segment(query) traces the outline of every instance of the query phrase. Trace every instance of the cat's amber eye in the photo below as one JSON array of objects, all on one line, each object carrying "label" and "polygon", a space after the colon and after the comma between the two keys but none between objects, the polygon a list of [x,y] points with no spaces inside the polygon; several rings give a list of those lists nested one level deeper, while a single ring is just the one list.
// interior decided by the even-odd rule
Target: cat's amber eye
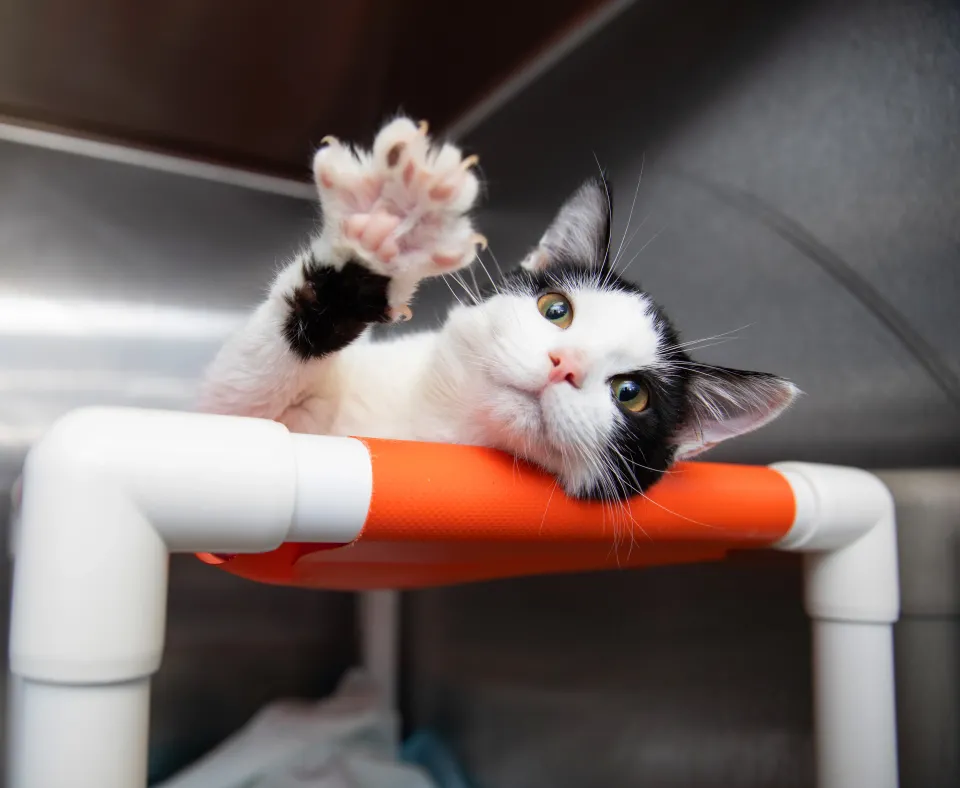
[{"label": "cat's amber eye", "polygon": [[572,322],[573,316],[573,309],[568,299],[561,294],[552,292],[540,296],[537,302],[538,309],[544,318],[563,329],[568,328]]},{"label": "cat's amber eye", "polygon": [[618,405],[629,412],[640,413],[648,407],[650,399],[648,390],[643,381],[634,376],[617,376],[611,379],[610,384],[612,394]]}]

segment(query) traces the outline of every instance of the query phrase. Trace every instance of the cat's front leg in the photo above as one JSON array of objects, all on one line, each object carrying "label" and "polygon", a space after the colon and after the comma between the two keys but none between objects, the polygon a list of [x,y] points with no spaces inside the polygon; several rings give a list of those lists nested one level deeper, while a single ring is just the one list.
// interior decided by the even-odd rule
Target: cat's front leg
[{"label": "cat's front leg", "polygon": [[475,259],[477,244],[485,245],[485,239],[475,232],[468,213],[476,201],[480,186],[474,170],[476,157],[465,157],[450,143],[436,144],[428,136],[426,123],[415,124],[407,118],[397,118],[381,128],[370,152],[359,150],[329,137],[314,158],[314,172],[324,215],[324,231],[314,244],[316,255],[357,262],[376,274],[389,278],[387,318],[394,320],[410,318],[409,304],[421,279],[463,269]]},{"label": "cat's front leg", "polygon": [[310,387],[316,373],[371,325],[410,317],[409,304],[422,278],[452,272],[472,263],[478,243],[486,243],[474,230],[468,214],[477,197],[480,185],[474,172],[475,157],[464,158],[454,145],[431,143],[425,125],[401,118],[389,122],[377,135],[371,152],[357,149],[330,138],[314,157],[314,170],[323,213],[323,229],[305,250],[278,275],[268,296],[244,324],[224,345],[203,381],[198,407],[206,411],[282,420],[312,396]]}]

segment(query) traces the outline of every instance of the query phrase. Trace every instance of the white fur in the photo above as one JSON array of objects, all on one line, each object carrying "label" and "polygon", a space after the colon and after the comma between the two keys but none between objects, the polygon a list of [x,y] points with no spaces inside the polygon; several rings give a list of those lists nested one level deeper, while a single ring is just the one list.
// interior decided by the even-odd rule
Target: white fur
[{"label": "white fur", "polygon": [[265,301],[255,310],[246,324],[228,339],[207,371],[200,390],[199,409],[209,412],[275,419],[303,397],[308,369],[292,352],[283,334],[283,326],[290,308],[284,298],[303,282],[301,260],[297,259],[286,267],[276,278]]}]

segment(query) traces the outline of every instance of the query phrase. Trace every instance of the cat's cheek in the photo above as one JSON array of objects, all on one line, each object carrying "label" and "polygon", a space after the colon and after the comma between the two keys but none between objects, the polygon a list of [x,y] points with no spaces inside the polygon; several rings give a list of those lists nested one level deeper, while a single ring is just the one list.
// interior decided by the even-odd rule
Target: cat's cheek
[{"label": "cat's cheek", "polygon": [[483,306],[457,306],[451,309],[441,331],[449,341],[456,343],[466,350],[476,352],[488,346],[492,336],[490,317]]}]

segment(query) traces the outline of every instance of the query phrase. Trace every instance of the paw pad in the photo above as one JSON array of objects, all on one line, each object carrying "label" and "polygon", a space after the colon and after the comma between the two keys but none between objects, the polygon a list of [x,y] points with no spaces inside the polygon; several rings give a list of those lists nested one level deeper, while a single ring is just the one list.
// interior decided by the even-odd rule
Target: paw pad
[{"label": "paw pad", "polygon": [[387,165],[392,168],[396,166],[399,162],[402,151],[405,146],[404,143],[397,143],[390,148],[387,154]]}]

